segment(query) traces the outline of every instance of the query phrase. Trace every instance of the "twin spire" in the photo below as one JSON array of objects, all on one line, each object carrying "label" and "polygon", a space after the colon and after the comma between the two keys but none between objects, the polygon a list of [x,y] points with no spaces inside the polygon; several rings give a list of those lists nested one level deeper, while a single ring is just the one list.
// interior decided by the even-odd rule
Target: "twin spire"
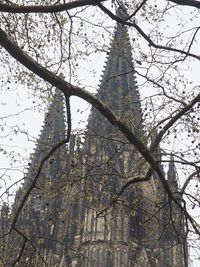
[{"label": "twin spire", "polygon": [[[116,112],[121,118],[123,121],[126,114],[129,119],[124,122],[138,135],[142,133],[142,116],[141,103],[138,91],[132,55],[132,50],[127,28],[118,22],[114,33],[114,37],[111,43],[106,64],[103,73],[97,96],[107,104],[112,111]],[[64,104],[64,97],[61,91],[57,90],[45,116],[43,128],[36,148],[36,152],[45,150],[44,147],[50,147],[54,144],[58,143],[65,138],[66,132]],[[94,121],[101,120],[99,113],[93,108],[91,114],[89,121],[88,128],[95,128]],[[128,16],[125,6],[120,2],[120,6],[116,12],[117,16],[124,20],[126,20]],[[168,176],[170,176],[169,181],[174,175],[172,172],[172,164],[170,164],[170,168]]]}]

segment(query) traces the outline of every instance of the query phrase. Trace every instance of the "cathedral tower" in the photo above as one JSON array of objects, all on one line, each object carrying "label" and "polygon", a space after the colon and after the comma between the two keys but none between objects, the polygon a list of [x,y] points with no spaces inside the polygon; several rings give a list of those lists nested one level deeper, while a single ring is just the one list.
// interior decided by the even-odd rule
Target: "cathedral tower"
[{"label": "cathedral tower", "polygon": [[[171,215],[163,210],[163,206],[169,206],[170,202],[159,179],[155,174],[148,182],[134,183],[126,187],[135,178],[140,178],[144,177],[147,167],[140,155],[118,130],[107,121],[96,109],[92,108],[88,123],[88,127],[80,163],[82,167],[80,183],[76,185],[76,198],[71,206],[71,212],[75,217],[70,220],[76,222],[73,227],[74,238],[69,238],[68,246],[72,246],[77,253],[72,252],[68,259],[67,266],[80,267],[144,267],[165,267],[169,266],[184,267],[184,250],[181,242],[177,242],[177,237],[173,236],[170,241],[166,241],[166,236],[173,233],[172,224],[170,233],[164,235],[166,226],[165,215],[169,221]],[[121,24],[117,24],[99,89],[97,95],[141,140],[145,142],[142,117],[141,104],[137,86],[130,43],[127,28]],[[171,162],[169,173],[169,184],[173,175]],[[177,213],[172,216],[179,216],[180,211],[178,208]],[[183,220],[179,225],[183,231]],[[124,11],[119,10],[121,16],[124,16]]]}]

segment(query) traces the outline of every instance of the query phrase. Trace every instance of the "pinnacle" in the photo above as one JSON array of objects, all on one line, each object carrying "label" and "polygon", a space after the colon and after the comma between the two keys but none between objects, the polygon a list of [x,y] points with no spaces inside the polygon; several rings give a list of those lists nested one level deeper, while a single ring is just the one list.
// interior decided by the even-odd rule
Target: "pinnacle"
[{"label": "pinnacle", "polygon": [[168,177],[168,182],[174,184],[174,185],[177,184],[177,177],[176,170],[174,162],[174,157],[171,153],[170,158],[170,160],[169,165],[167,179]]},{"label": "pinnacle", "polygon": [[121,19],[125,21],[128,17],[127,9],[122,1],[118,1],[119,6],[116,11],[116,15]]}]

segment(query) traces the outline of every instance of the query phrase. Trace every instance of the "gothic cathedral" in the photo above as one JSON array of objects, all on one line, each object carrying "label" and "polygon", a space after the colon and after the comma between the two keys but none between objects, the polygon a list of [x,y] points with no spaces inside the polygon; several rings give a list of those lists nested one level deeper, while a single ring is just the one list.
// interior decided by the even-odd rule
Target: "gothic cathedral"
[{"label": "gothic cathedral", "polygon": [[[52,267],[187,267],[187,249],[184,237],[184,223],[181,212],[177,206],[169,199],[157,175],[153,174],[150,180],[142,182],[135,182],[144,177],[148,167],[138,152],[115,127],[110,124],[102,114],[92,108],[84,138],[78,135],[71,135],[70,143],[59,148],[45,164],[38,180],[18,220],[17,226],[28,238],[25,249],[17,266]],[[142,141],[147,143],[145,133],[141,107],[128,32],[125,26],[118,24],[116,28],[97,95]],[[28,169],[23,185],[17,192],[12,212],[14,214],[20,202],[21,197],[30,185],[35,176],[41,160],[47,151],[65,138],[66,132],[64,105],[62,93],[56,92],[45,116],[44,124]],[[172,156],[166,176],[170,187],[179,199],[175,167]],[[13,234],[10,241],[10,250],[12,255],[18,255],[19,249],[23,244],[22,238]],[[160,156],[158,151],[158,161]]]}]

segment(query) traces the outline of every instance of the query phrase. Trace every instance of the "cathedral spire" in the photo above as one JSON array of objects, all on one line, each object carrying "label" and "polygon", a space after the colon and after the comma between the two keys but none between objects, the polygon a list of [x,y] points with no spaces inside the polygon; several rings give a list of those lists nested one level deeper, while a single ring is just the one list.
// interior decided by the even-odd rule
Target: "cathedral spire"
[{"label": "cathedral spire", "polygon": [[[102,101],[104,101],[116,115],[120,116],[129,127],[138,134],[141,133],[141,127],[142,115],[139,95],[137,85],[133,61],[132,57],[132,53],[130,41],[128,34],[127,28],[122,24],[118,23],[114,33],[114,37],[109,50],[107,60],[103,74],[98,92],[98,95]],[[124,18],[126,15],[124,8],[120,7],[117,12],[119,16]]]},{"label": "cathedral spire", "polygon": [[[66,171],[66,160],[69,156],[66,145],[61,145],[48,159],[43,166],[35,187],[32,191],[27,204],[25,213],[20,216],[19,223],[22,227],[25,223],[29,226],[29,231],[33,231],[36,236],[44,235],[44,246],[46,255],[56,250],[56,240],[58,239],[59,231],[61,224],[58,211],[60,210],[63,196],[62,193],[62,189],[64,178],[63,178]],[[35,177],[43,158],[48,154],[52,147],[60,142],[65,138],[66,132],[64,104],[64,99],[63,95],[60,91],[56,91],[52,98],[46,113],[42,129],[36,145],[36,148],[32,156],[29,166],[28,172],[24,180],[23,190],[29,186]],[[33,244],[37,243],[37,238],[33,237]],[[26,216],[26,221],[22,218]],[[16,203],[18,205],[17,200]]]},{"label": "cathedral spire", "polygon": [[[45,115],[44,123],[39,137],[37,141],[36,147],[34,152],[31,158],[30,166],[29,168],[27,177],[33,177],[33,176],[37,169],[39,164],[40,163],[42,159],[52,147],[53,145],[57,144],[65,138],[66,131],[65,120],[63,100],[63,96],[61,92],[57,91],[52,98],[52,100]],[[58,157],[62,157],[58,154],[63,153],[64,153],[64,149],[63,147],[56,151],[54,158]],[[57,161],[59,160],[58,158]]]},{"label": "cathedral spire", "polygon": [[168,169],[167,177],[169,185],[172,191],[177,192],[178,192],[177,174],[176,171],[174,162],[174,158],[172,154],[170,156],[169,168]]}]

